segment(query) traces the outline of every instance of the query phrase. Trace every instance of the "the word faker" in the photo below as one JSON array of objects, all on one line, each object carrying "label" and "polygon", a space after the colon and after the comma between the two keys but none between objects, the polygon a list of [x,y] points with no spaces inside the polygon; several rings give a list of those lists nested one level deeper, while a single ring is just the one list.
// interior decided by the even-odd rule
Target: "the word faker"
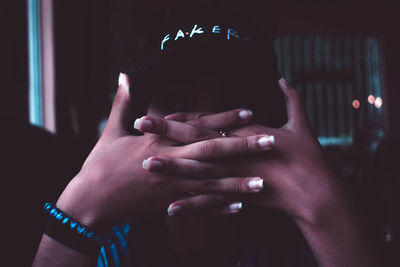
[{"label": "the word faker", "polygon": [[[207,32],[207,29],[203,27],[199,27],[196,23],[190,32],[185,32],[180,29],[177,32],[174,37],[169,34],[166,35],[161,42],[161,50],[164,50],[164,44],[168,41],[173,37],[173,40],[177,40],[181,38],[192,38],[194,35],[199,34],[203,34]],[[228,28],[225,33],[225,31],[219,25],[215,25],[215,26],[210,27],[211,33],[214,34],[225,35],[227,40],[231,40],[229,39],[234,38],[240,39],[238,32],[234,29],[232,28]],[[247,37],[243,39],[247,40]]]}]

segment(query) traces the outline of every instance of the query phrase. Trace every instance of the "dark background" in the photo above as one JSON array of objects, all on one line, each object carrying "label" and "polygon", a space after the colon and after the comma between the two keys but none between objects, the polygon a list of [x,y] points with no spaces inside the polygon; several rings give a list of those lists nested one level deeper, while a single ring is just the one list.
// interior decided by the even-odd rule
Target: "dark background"
[{"label": "dark background", "polygon": [[[133,63],[141,58],[138,52],[143,44],[143,36],[173,8],[182,5],[184,1],[137,1],[132,0],[98,1],[54,1],[56,81],[57,95],[57,137],[28,125],[28,82],[26,1],[6,1],[1,6],[2,33],[1,43],[2,87],[1,110],[2,126],[1,130],[2,158],[2,190],[6,227],[11,227],[5,239],[9,245],[9,256],[18,251],[24,256],[14,257],[15,266],[26,266],[31,261],[43,228],[44,217],[39,216],[41,203],[47,199],[54,200],[68,181],[78,170],[83,160],[97,139],[99,122],[107,115],[111,105],[111,100],[116,88],[118,74],[128,57]],[[400,65],[399,8],[394,0],[367,1],[333,0],[283,0],[279,1],[246,1],[244,10],[256,18],[275,35],[294,34],[298,35],[317,34],[370,34],[379,39],[382,45],[381,64],[385,94],[385,108],[387,119],[387,139],[376,153],[365,157],[366,144],[361,142],[347,154],[347,162],[351,163],[370,179],[363,181],[349,181],[349,186],[363,185],[358,199],[363,205],[367,223],[376,242],[383,251],[388,266],[399,266],[399,225],[399,208],[397,195],[399,191],[398,137],[400,132],[399,77]],[[71,108],[77,111],[78,129],[73,129]],[[235,8],[237,1],[225,1],[227,8]],[[390,242],[383,241],[389,227],[392,238]]]},{"label": "dark background", "polygon": [[[101,117],[107,113],[124,56],[135,57],[134,53],[138,50],[143,33],[168,13],[168,10],[181,5],[183,1],[169,1],[169,3],[153,1],[122,0],[114,1],[73,1],[61,1],[54,2],[56,55],[57,117],[58,134],[67,135],[73,134],[70,110],[71,106],[77,107],[80,133],[85,136],[92,137],[97,135],[97,125]],[[398,26],[400,21],[398,13],[400,9],[394,0],[375,1],[311,0],[246,1],[245,8],[246,12],[255,16],[277,35],[292,34],[302,35],[313,34],[370,34],[379,38],[383,45],[382,69],[384,70],[384,87],[387,91],[385,106],[387,112],[389,132],[392,137],[400,133],[397,100],[399,95],[396,78],[400,67],[399,44],[400,40]],[[24,121],[28,119],[28,104],[27,89],[28,83],[27,60],[26,1],[13,1],[4,5],[1,12],[4,12],[2,27],[5,33],[2,39],[2,65],[4,70],[2,114]],[[235,1],[226,1],[227,8],[235,7]],[[119,51],[129,51],[131,55],[123,54]]]}]

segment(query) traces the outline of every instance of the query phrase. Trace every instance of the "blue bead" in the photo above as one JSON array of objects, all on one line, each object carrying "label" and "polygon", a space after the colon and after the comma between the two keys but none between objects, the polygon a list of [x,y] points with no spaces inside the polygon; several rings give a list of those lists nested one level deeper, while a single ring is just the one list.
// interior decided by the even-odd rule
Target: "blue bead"
[{"label": "blue bead", "polygon": [[53,217],[55,213],[56,215],[57,211],[56,208],[53,208],[52,210],[51,208],[50,215],[53,215]]},{"label": "blue bead", "polygon": [[63,218],[63,214],[62,213],[58,213],[55,217],[57,220],[61,220]]},{"label": "blue bead", "polygon": [[93,231],[89,231],[89,229],[84,225],[79,224],[78,222],[74,221],[66,215],[54,205],[48,202],[46,202],[43,207],[46,212],[50,215],[52,216],[61,223],[65,225],[69,222],[69,228],[79,234],[84,236],[90,240],[96,241],[97,242],[102,245],[106,245],[104,244],[110,245],[114,242],[114,238],[109,234],[104,236]]},{"label": "blue bead", "polygon": [[70,224],[70,228],[73,229],[77,224],[78,223],[71,220]]},{"label": "blue bead", "polygon": [[86,235],[89,239],[93,239],[92,238],[94,234],[94,232],[92,231],[88,232]]},{"label": "blue bead", "polygon": [[76,227],[76,231],[80,234],[84,231],[85,227],[81,225],[79,225]]},{"label": "blue bead", "polygon": [[49,203],[45,203],[44,205],[44,209],[47,210],[48,210],[53,206]]}]

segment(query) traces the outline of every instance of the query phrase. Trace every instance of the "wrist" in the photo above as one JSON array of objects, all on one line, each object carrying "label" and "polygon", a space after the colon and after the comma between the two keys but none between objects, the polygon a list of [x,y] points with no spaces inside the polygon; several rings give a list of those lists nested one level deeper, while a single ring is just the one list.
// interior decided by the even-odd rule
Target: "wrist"
[{"label": "wrist", "polygon": [[87,226],[82,224],[74,219],[51,203],[44,203],[44,211],[49,215],[49,219],[45,231],[47,235],[61,243],[75,250],[88,255],[97,255],[101,247],[105,245],[109,246],[114,242],[114,238],[112,234],[106,232],[102,233],[96,231]]},{"label": "wrist", "polygon": [[360,214],[347,194],[346,190],[342,190],[332,191],[332,196],[323,201],[325,204],[317,205],[312,210],[313,216],[309,216],[308,220],[300,219],[295,221],[311,248],[320,266],[379,266],[377,253],[368,235]]},{"label": "wrist", "polygon": [[338,181],[337,178],[332,175],[327,175],[323,177],[319,177],[319,181],[322,181],[314,192],[300,208],[299,216],[295,220],[298,224],[307,225],[313,227],[322,228],[329,224],[334,223],[335,220],[354,212],[353,205],[347,192]]},{"label": "wrist", "polygon": [[99,212],[103,210],[97,202],[100,200],[99,194],[95,194],[94,184],[93,179],[79,172],[71,181],[60,196],[56,203],[57,207],[62,210],[74,219],[87,226],[99,230],[107,230],[112,227],[106,224]]}]

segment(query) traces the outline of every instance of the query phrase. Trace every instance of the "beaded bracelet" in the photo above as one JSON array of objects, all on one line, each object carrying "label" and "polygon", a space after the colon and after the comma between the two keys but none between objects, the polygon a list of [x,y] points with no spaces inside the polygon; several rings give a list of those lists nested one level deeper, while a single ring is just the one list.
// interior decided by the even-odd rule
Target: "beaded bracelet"
[{"label": "beaded bracelet", "polygon": [[85,254],[96,255],[102,246],[114,244],[114,238],[111,233],[103,234],[98,233],[84,225],[83,225],[76,221],[59,209],[54,205],[50,203],[45,203],[43,207],[46,213],[50,215],[50,218],[44,232],[52,238],[69,247]]}]

